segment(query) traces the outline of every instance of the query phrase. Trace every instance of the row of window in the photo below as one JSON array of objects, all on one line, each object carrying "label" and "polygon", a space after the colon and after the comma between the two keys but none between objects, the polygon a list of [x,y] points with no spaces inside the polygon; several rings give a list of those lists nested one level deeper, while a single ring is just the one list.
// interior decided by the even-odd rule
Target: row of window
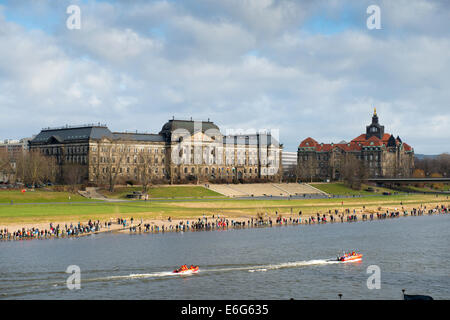
[{"label": "row of window", "polygon": [[[126,147],[128,148],[121,147],[117,147],[117,151],[121,153],[125,152],[130,153],[132,152],[137,153],[143,152],[150,153],[156,153],[154,154],[162,153],[160,154],[165,153],[165,149],[161,148],[136,148]],[[110,152],[114,153],[116,152],[116,148],[114,147],[103,146],[99,148],[101,152]],[[93,147],[91,148],[92,152],[97,152],[97,147]]]},{"label": "row of window", "polygon": [[[365,155],[356,155],[356,158],[362,160],[371,161],[373,160],[377,161],[381,159],[380,158],[378,154],[372,155],[374,154],[367,155],[367,154]],[[327,155],[322,155],[318,154],[315,158],[320,161],[324,161],[329,160],[329,156]],[[307,161],[308,159],[308,155],[302,155],[304,156],[300,156],[299,160]]]},{"label": "row of window", "polygon": [[[135,157],[132,159],[129,157],[126,158],[126,163],[143,163],[145,162],[141,160],[143,159],[139,159],[142,161],[139,161],[137,157]],[[100,163],[110,163],[109,158],[107,157],[100,157],[99,160]],[[149,163],[159,164],[159,160],[160,159],[155,156],[155,158],[148,159],[146,160],[150,160]],[[116,163],[116,157],[112,156],[114,157],[111,157],[111,163]],[[97,157],[93,157],[92,159],[93,163],[96,163],[97,161]],[[162,159],[161,157],[161,164],[164,164],[165,162],[164,156]]]},{"label": "row of window", "polygon": [[[195,172],[195,167],[191,167],[190,170],[186,167],[185,166],[183,170],[185,174],[192,173],[190,174],[194,174]],[[230,169],[231,168],[225,168],[221,167],[223,168],[218,168],[217,173],[228,173],[226,174],[230,173]],[[211,171],[208,170],[210,169],[208,168],[204,168],[204,173],[208,175],[210,171],[212,173],[210,174],[215,174],[216,172],[216,168],[211,168]],[[252,170],[252,168],[248,168],[248,173],[253,173],[257,174],[258,173],[258,169],[256,168]],[[202,174],[202,168],[198,168],[199,174]],[[247,169],[244,168],[244,173],[247,173]],[[174,172],[177,173],[177,168],[176,169],[175,167]],[[234,170],[231,170],[232,171],[234,172]]]},{"label": "row of window", "polygon": [[[203,171],[202,168],[197,169],[199,174],[210,174],[208,173],[214,174],[218,173],[219,174],[226,174],[235,173],[235,170],[229,168],[225,168],[221,167],[216,172],[216,168],[211,168],[211,170],[205,167]],[[127,174],[131,173],[138,174],[138,168],[133,168],[126,167],[128,168],[119,168],[117,172],[121,174],[126,172]],[[184,174],[195,174],[195,167],[190,168],[186,167],[183,170]],[[249,169],[244,169],[243,172],[245,174],[249,173],[250,174],[254,173],[255,174],[259,173],[257,168],[253,169],[251,168]],[[147,168],[149,174],[156,173],[160,172],[158,167],[154,168]],[[268,173],[275,173],[273,168],[267,170],[267,168],[263,168],[262,171],[263,174]],[[108,173],[110,169],[106,167],[101,168],[101,173]],[[112,173],[116,173],[116,168],[112,166],[111,171]],[[167,172],[165,168],[162,168],[161,172],[165,175]],[[92,171],[97,174],[97,168],[95,166]],[[174,171],[175,175],[179,171],[175,167]]]}]

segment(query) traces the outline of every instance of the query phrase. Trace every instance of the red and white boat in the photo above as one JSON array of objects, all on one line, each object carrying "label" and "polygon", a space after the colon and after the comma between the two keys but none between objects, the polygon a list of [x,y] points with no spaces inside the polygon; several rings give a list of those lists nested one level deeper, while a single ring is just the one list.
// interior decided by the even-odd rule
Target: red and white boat
[{"label": "red and white boat", "polygon": [[185,264],[178,269],[174,270],[173,273],[180,274],[190,274],[197,273],[199,270],[199,266],[195,266],[191,265],[190,267],[187,267]]},{"label": "red and white boat", "polygon": [[359,253],[355,252],[349,252],[351,253],[346,253],[342,255],[338,256],[337,261],[343,262],[356,261],[361,261],[363,255]]}]

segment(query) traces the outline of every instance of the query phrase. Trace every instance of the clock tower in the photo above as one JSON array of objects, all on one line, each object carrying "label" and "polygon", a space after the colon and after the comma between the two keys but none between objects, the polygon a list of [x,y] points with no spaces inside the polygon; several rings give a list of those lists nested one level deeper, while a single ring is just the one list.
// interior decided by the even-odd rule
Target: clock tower
[{"label": "clock tower", "polygon": [[378,117],[376,112],[376,108],[374,108],[374,113],[372,117],[372,123],[368,126],[366,126],[366,139],[368,139],[372,137],[372,136],[376,136],[377,138],[382,139],[384,134],[384,126],[382,126],[379,124]]}]

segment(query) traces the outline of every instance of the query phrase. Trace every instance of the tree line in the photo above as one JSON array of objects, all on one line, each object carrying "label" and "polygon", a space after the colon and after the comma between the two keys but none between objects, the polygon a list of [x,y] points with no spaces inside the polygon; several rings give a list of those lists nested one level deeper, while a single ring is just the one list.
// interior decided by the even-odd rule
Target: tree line
[{"label": "tree line", "polygon": [[59,172],[59,168],[54,158],[47,157],[37,150],[30,150],[30,151],[17,154],[13,157],[10,153],[6,152],[0,153],[0,173],[4,182],[14,183],[21,182],[27,185],[38,185],[50,182],[55,182]]},{"label": "tree line", "polygon": [[[424,177],[431,177],[434,175],[438,177],[450,177],[450,154],[444,153],[434,157],[426,157],[421,159],[415,158],[415,170],[422,170],[420,171],[415,171],[415,174],[423,174]],[[420,172],[423,171],[423,173]]]}]

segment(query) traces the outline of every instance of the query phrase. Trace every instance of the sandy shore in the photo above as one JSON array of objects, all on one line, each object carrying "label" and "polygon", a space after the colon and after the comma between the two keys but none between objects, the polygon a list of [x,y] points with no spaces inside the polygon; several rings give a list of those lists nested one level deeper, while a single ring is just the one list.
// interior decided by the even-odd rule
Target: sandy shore
[{"label": "sandy shore", "polygon": [[[140,232],[144,232],[144,225],[149,225],[153,227],[153,232],[160,231],[168,232],[176,230],[176,226],[185,225],[189,222],[189,227],[201,219],[206,218],[208,223],[214,223],[217,227],[217,221],[221,220],[229,222],[229,227],[232,227],[232,222],[245,223],[247,228],[251,221],[255,222],[261,217],[266,223],[271,219],[275,225],[276,218],[286,219],[287,224],[292,224],[296,219],[301,218],[301,224],[305,224],[310,217],[317,217],[317,212],[321,218],[325,215],[327,222],[331,221],[331,214],[334,218],[334,222],[341,222],[341,217],[343,217],[343,222],[347,222],[347,215],[356,215],[360,222],[364,214],[367,215],[374,214],[376,219],[376,213],[399,212],[401,217],[405,211],[409,213],[414,209],[424,210],[426,215],[428,210],[442,207],[449,208],[449,202],[437,203],[418,205],[380,206],[375,205],[367,207],[365,206],[350,209],[350,213],[345,212],[346,208],[339,208],[337,216],[334,210],[324,212],[319,210],[315,213],[308,213],[310,214],[289,211],[285,212],[269,213],[261,212],[259,216],[249,214],[236,216],[224,214],[212,215],[204,215],[200,214],[187,218],[182,219],[178,218],[170,219],[156,219],[134,218],[132,225],[130,222],[132,216],[122,217],[127,223],[126,227],[117,223],[117,217],[112,217],[107,220],[100,220],[99,224],[101,227],[100,231],[80,235],[83,236],[95,233],[113,232],[130,233],[130,227],[136,227],[136,231],[132,230],[131,232],[139,232],[139,226],[141,226]],[[64,230],[65,226],[76,225],[80,222],[81,224],[86,225],[88,221],[75,221],[54,221],[35,223],[26,223],[20,224],[16,223],[0,224],[0,230],[6,230],[10,233],[20,230],[36,228],[42,230],[50,230],[50,222],[55,227],[59,224],[60,228]],[[105,223],[111,222],[110,227],[105,227]]]}]

